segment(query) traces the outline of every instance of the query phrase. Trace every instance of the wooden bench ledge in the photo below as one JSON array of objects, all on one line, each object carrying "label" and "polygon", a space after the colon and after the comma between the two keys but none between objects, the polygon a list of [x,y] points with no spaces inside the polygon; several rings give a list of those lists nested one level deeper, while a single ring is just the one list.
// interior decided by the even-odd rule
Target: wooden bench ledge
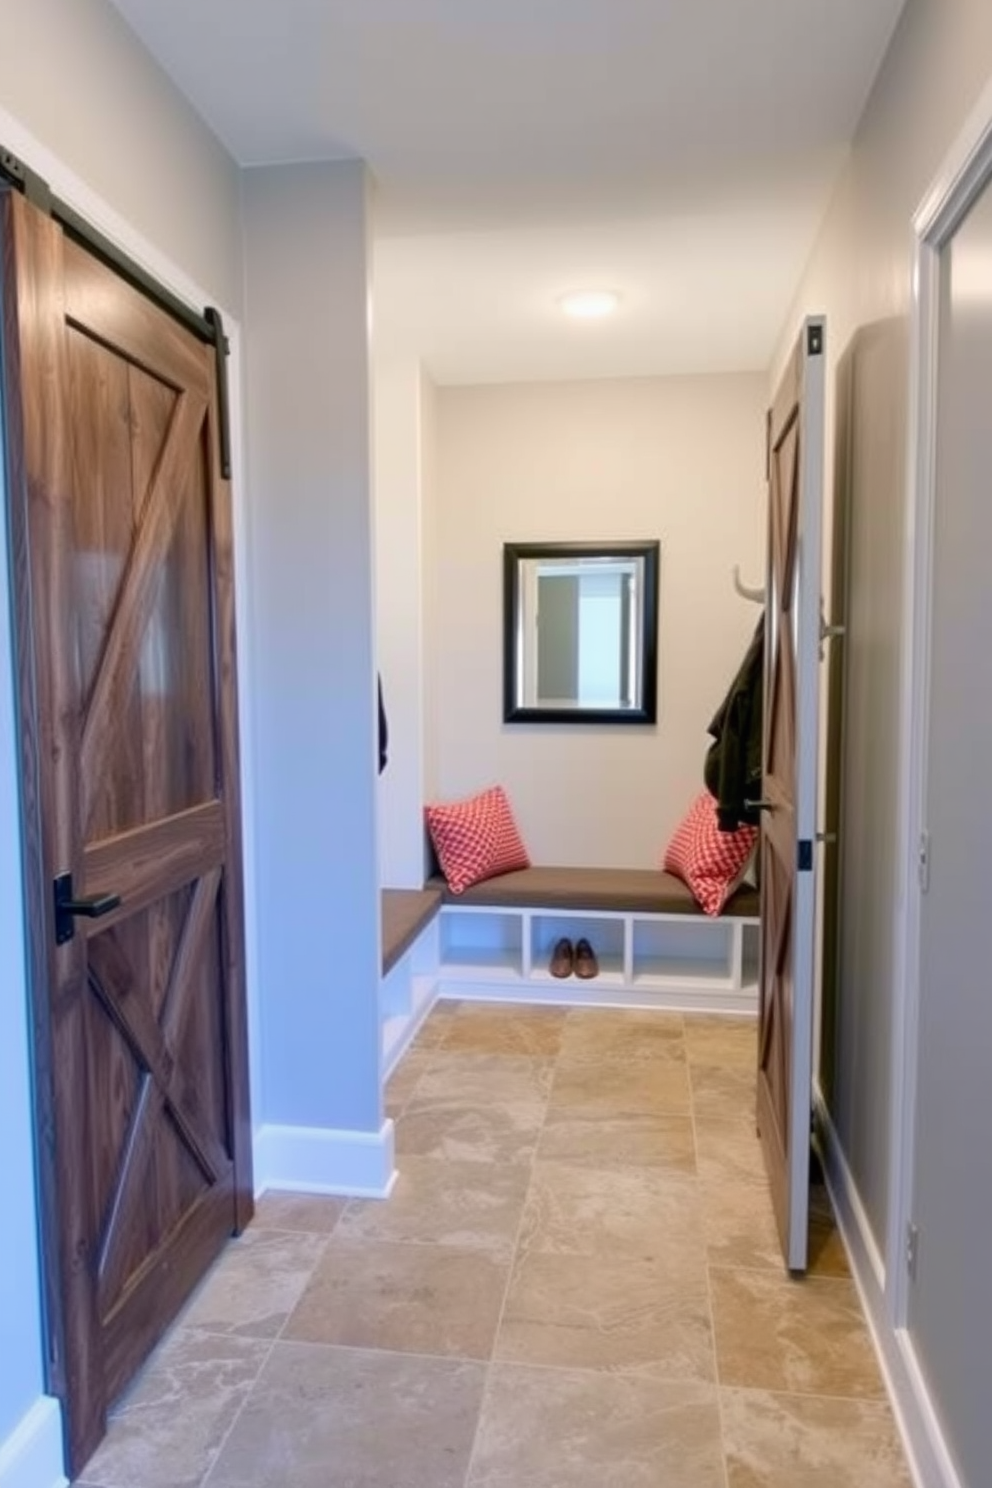
[{"label": "wooden bench ledge", "polygon": [[[441,876],[428,880],[428,888],[441,895],[445,904],[465,906],[610,911],[624,913],[688,915],[704,916],[702,910],[688,888],[679,878],[659,870],[595,869],[564,867],[533,867],[497,876],[476,885],[460,894],[453,894]],[[747,886],[738,889],[725,906],[721,917],[758,918],[760,909],[759,891]]]},{"label": "wooden bench ledge", "polygon": [[434,917],[441,907],[442,895],[437,888],[429,886],[423,890],[403,889],[382,889],[381,898],[382,975],[386,976],[418,937],[422,930]]}]

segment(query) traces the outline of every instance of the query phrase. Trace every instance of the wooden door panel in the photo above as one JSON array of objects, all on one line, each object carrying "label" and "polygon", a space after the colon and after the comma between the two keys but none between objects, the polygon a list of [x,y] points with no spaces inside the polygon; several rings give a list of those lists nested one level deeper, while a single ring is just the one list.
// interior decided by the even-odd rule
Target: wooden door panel
[{"label": "wooden door panel", "polygon": [[757,1117],[784,1257],[790,1270],[805,1270],[807,1256],[810,1118],[812,1103],[811,1035],[815,976],[815,887],[813,881],[818,730],[818,684],[820,593],[820,514],[822,479],[822,322],[807,322],[769,414],[769,501],[766,600],[766,659],[761,851],[762,911]]},{"label": "wooden door panel", "polygon": [[[67,323],[106,345],[128,362],[178,390],[188,389],[207,402],[213,395],[210,363],[204,348],[189,332],[158,308],[151,300],[106,268],[83,247],[70,240],[63,240],[60,294]],[[108,283],[112,281],[113,291],[108,294]]]},{"label": "wooden door panel", "polygon": [[[224,1242],[252,1213],[243,966],[232,541],[229,493],[220,476],[213,351],[18,198],[6,196],[2,208],[5,407],[12,432],[7,453],[15,553],[30,565],[31,584],[19,588],[18,640],[26,739],[33,740],[39,826],[35,884],[44,901],[44,944],[33,953],[43,1119],[51,1128],[46,1160],[46,1241],[58,1247],[51,1308],[57,1343],[64,1339],[64,1373],[49,1382],[63,1394],[71,1470],[78,1472],[102,1435],[108,1404],[127,1382]],[[118,895],[112,914],[76,921],[69,941],[55,940],[51,883],[70,870],[76,895]]]},{"label": "wooden door panel", "polygon": [[124,728],[130,694],[139,677],[144,643],[163,586],[163,567],[181,509],[196,478],[196,467],[190,462],[189,449],[198,451],[207,407],[203,399],[184,392],[177,399],[147,493],[141,505],[142,515],[127,556],[113,612],[83,716],[79,749],[82,798],[81,817],[88,832],[94,820],[95,807],[118,740]]}]

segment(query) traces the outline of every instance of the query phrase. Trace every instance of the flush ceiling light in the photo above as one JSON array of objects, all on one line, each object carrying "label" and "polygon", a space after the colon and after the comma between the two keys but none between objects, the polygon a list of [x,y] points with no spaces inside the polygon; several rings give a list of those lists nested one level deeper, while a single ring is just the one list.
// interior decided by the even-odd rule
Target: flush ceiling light
[{"label": "flush ceiling light", "polygon": [[618,308],[620,297],[613,291],[593,291],[589,290],[565,294],[559,301],[562,311],[571,318],[582,319],[600,319],[610,315]]}]

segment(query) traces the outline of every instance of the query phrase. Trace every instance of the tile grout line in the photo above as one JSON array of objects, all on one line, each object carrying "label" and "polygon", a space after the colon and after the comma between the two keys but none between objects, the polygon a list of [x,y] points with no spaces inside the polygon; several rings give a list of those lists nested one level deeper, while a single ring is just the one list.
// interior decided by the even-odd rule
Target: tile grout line
[{"label": "tile grout line", "polygon": [[[288,1310],[286,1318],[277,1333],[270,1339],[268,1347],[252,1382],[221,1440],[205,1473],[199,1480],[198,1488],[206,1488],[236,1427],[249,1403],[278,1343],[282,1342],[282,1334],[329,1246],[331,1238],[341,1217],[339,1213],[329,1232],[323,1236],[323,1243],[319,1250],[313,1266],[293,1306]],[[287,1231],[270,1231],[270,1233],[298,1234],[311,1232]]]},{"label": "tile grout line", "polygon": [[[729,1468],[719,1360],[717,1347],[715,1317],[711,1279],[711,1268],[708,1258],[708,1242],[705,1213],[701,1213],[704,1246],[707,1253],[706,1268],[706,1285],[707,1309],[709,1318],[714,1375],[714,1390],[718,1422],[720,1459],[724,1488],[730,1488]],[[692,1063],[688,1059],[688,1040],[686,1038],[687,1069],[690,1099],[690,1116],[692,1127],[694,1163],[697,1180],[699,1180],[699,1157],[695,1092]],[[685,1019],[683,1015],[683,1035],[685,1039]],[[700,1202],[702,1210],[702,1195],[700,1191]]]},{"label": "tile grout line", "polygon": [[278,1342],[278,1338],[274,1337],[269,1341],[269,1345],[261,1362],[258,1370],[240,1405],[235,1412],[227,1431],[223,1434],[211,1461],[204,1474],[199,1478],[197,1488],[205,1488],[216,1467],[231,1436],[250,1400]]},{"label": "tile grout line", "polygon": [[[494,1332],[479,1405],[479,1412],[462,1488],[470,1488],[480,1440],[481,1429],[491,1382],[497,1346],[505,1315],[508,1298],[516,1269],[521,1237],[529,1199],[535,1176],[535,1170],[540,1142],[546,1123],[555,1078],[561,1053],[561,1039],[559,1046],[551,1062],[551,1076],[544,1102],[543,1116],[530,1157],[528,1177],[508,1268],[506,1282]],[[567,1011],[562,1023],[562,1037],[568,1016]]]}]

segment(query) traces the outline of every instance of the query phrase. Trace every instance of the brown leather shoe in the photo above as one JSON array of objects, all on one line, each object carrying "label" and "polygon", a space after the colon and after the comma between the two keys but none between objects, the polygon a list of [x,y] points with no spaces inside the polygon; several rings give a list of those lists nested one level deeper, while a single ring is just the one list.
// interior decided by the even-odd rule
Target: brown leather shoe
[{"label": "brown leather shoe", "polygon": [[571,941],[567,938],[563,937],[556,942],[549,964],[549,970],[551,975],[557,978],[566,978],[572,974],[573,968],[573,949]]},{"label": "brown leather shoe", "polygon": [[596,977],[599,972],[598,960],[588,939],[580,937],[575,946],[573,961],[573,968],[576,976],[582,979],[590,979]]}]

